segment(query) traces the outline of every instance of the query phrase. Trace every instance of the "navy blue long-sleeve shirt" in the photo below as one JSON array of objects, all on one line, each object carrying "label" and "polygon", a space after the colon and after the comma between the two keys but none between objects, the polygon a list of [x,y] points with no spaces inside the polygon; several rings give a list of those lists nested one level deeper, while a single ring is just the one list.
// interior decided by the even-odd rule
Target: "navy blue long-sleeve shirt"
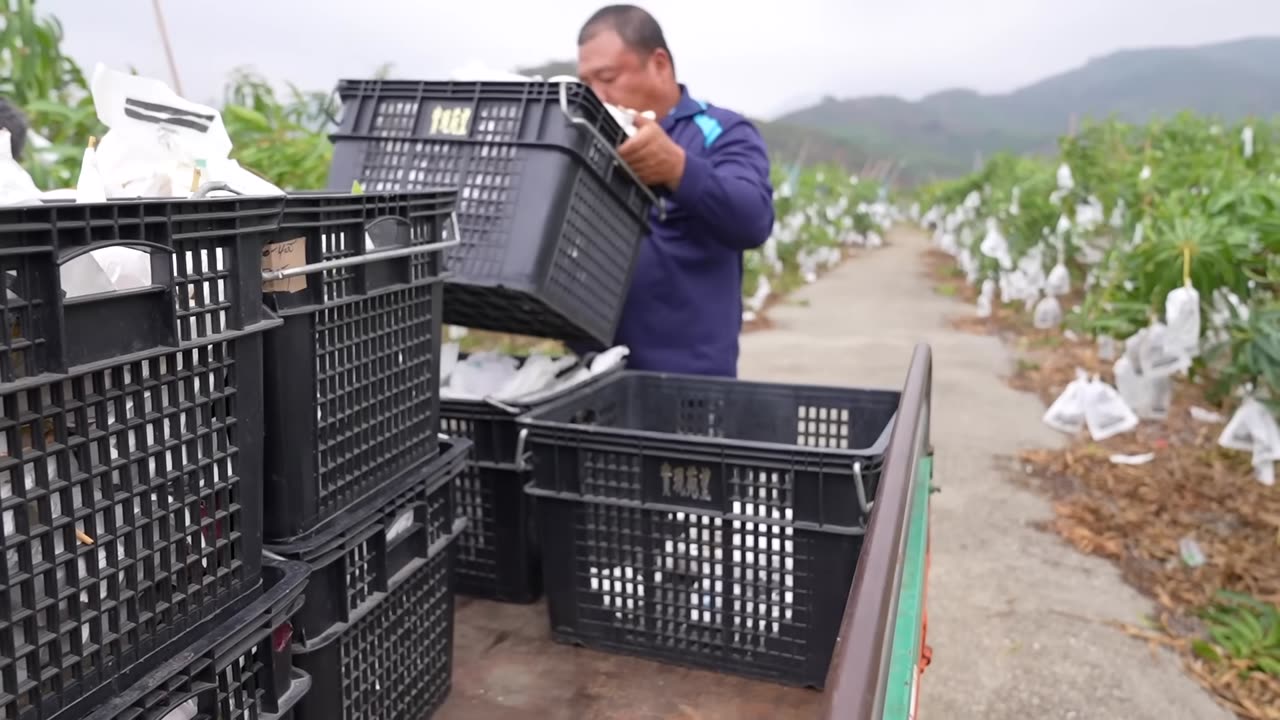
[{"label": "navy blue long-sleeve shirt", "polygon": [[651,216],[651,233],[642,243],[630,288],[614,342],[631,348],[627,364],[630,369],[736,377],[742,319],[743,251],[761,246],[771,234],[774,218],[768,156],[763,139],[751,122],[737,113],[695,101],[683,86],[680,104],[660,123],[669,136],[687,152],[684,175],[676,191],[665,193],[666,220],[659,220],[656,209]]}]

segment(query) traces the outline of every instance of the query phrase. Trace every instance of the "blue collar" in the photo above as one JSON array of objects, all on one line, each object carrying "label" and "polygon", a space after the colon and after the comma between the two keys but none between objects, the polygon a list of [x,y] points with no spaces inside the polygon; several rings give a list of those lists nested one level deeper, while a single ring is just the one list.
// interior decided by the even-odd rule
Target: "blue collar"
[{"label": "blue collar", "polygon": [[680,100],[663,122],[664,126],[686,118],[692,117],[704,111],[705,107],[700,103],[692,98],[684,84],[680,84],[681,94]]}]

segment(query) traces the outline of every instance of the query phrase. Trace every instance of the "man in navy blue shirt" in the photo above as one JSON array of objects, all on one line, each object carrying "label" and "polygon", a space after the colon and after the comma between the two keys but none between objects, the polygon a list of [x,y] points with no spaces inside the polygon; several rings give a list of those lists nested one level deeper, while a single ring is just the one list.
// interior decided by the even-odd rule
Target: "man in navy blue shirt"
[{"label": "man in navy blue shirt", "polygon": [[631,5],[611,5],[596,12],[584,25],[579,36],[579,78],[607,103],[639,111],[651,111],[658,120],[636,117],[637,132],[618,149],[620,154],[642,180],[666,199],[666,220],[651,216],[651,232],[642,245],[614,343],[630,347],[629,367],[643,370],[736,377],[742,316],[743,251],[761,246],[770,234],[774,220],[768,154],[758,129],[740,114],[695,100],[676,78],[673,59],[658,22],[646,11]]}]

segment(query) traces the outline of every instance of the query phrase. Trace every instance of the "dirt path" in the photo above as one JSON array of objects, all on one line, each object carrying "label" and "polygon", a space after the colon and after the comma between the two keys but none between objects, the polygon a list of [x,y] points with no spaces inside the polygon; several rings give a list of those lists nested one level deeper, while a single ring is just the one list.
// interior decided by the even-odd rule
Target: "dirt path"
[{"label": "dirt path", "polygon": [[900,387],[914,342],[927,341],[934,347],[934,438],[938,494],[934,496],[929,640],[935,654],[922,686],[921,720],[1072,718],[1079,720],[1224,720],[1232,717],[1182,672],[1173,656],[1152,650],[1107,624],[1111,620],[1139,624],[1152,605],[1121,581],[1118,571],[1105,561],[1080,555],[1055,537],[1035,529],[1032,524],[1051,517],[1049,502],[1007,480],[1008,459],[1022,449],[1055,446],[1063,439],[1038,421],[1044,407],[1036,398],[1010,389],[1002,378],[1012,370],[1012,354],[996,339],[952,330],[945,319],[966,310],[963,305],[933,293],[920,260],[928,240],[916,231],[891,233],[889,247],[862,255],[771,311],[772,329],[743,336],[740,371],[743,378],[827,384]]}]

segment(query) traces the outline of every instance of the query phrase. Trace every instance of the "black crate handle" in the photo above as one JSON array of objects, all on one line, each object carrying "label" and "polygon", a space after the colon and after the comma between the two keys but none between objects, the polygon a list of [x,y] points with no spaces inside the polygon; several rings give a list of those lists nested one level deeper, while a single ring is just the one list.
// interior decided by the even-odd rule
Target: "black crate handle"
[{"label": "black crate handle", "polygon": [[57,262],[60,269],[67,263],[97,251],[114,247],[130,248],[145,252],[149,259],[149,283],[141,287],[90,293],[67,298],[65,288],[61,289],[65,325],[65,363],[70,367],[127,354],[178,345],[177,314],[174,295],[175,287],[171,260],[163,264],[165,277],[156,279],[157,267],[152,259],[155,254],[174,256],[173,248],[155,242],[130,239],[94,241],[58,252]]},{"label": "black crate handle", "polygon": [[645,183],[641,181],[632,169],[620,156],[613,144],[606,139],[590,121],[571,112],[568,99],[568,81],[559,82],[559,101],[561,110],[570,123],[586,128],[595,139],[611,153],[616,163],[622,167],[634,182],[648,198],[657,210],[660,222],[666,220],[666,208],[665,201],[657,196]]}]

